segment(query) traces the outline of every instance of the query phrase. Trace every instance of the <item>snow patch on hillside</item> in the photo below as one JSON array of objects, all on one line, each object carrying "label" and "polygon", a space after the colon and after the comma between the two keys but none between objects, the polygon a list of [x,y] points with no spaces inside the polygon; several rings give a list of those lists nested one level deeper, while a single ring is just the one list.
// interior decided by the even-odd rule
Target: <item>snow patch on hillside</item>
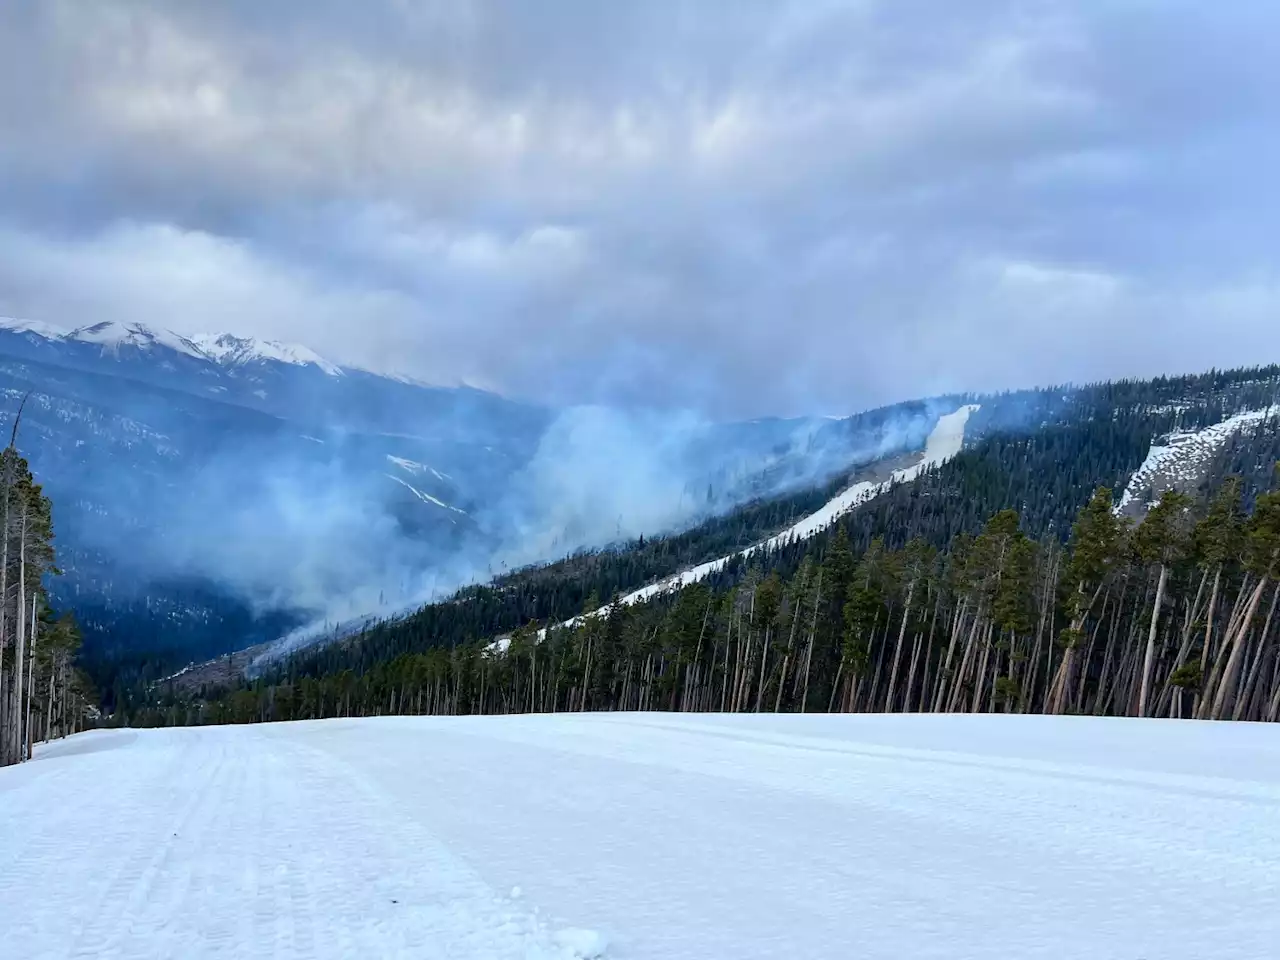
[{"label": "snow patch on hillside", "polygon": [[392,474],[386,474],[387,477],[406,487],[408,489],[423,502],[432,504],[465,516],[467,512],[442,501],[435,497],[418,489],[404,480]]},{"label": "snow patch on hillside", "polygon": [[387,455],[388,461],[411,474],[419,476],[428,472],[438,480],[445,482],[452,480],[450,476],[436,469],[430,465],[392,455]]},{"label": "snow patch on hillside", "polygon": [[1144,510],[1153,504],[1149,501],[1139,502],[1149,489],[1156,496],[1169,489],[1181,488],[1200,481],[1209,463],[1232,436],[1274,417],[1280,417],[1280,404],[1265,408],[1240,412],[1219,423],[1197,431],[1175,431],[1163,437],[1159,443],[1153,443],[1142,465],[1134,472],[1114,510],[1117,515],[1131,508]]},{"label": "snow patch on hillside", "polygon": [[[878,483],[866,481],[855,483],[832,499],[817,511],[803,518],[782,532],[734,554],[708,561],[638,589],[620,598],[619,602],[626,605],[642,602],[660,594],[672,592],[705,579],[720,571],[735,557],[746,558],[761,552],[768,552],[795,541],[807,539],[836,523],[840,518],[885,492],[895,485],[913,481],[929,469],[940,465],[958,454],[963,446],[966,425],[971,415],[980,409],[980,405],[970,404],[940,417],[927,439],[925,449],[916,463],[892,472],[890,480]],[[609,608],[605,607],[564,621],[561,626],[575,626],[585,618],[605,614]],[[489,647],[491,651],[504,652],[509,644],[509,637],[496,639]],[[545,636],[545,628],[538,632],[539,639]]]}]

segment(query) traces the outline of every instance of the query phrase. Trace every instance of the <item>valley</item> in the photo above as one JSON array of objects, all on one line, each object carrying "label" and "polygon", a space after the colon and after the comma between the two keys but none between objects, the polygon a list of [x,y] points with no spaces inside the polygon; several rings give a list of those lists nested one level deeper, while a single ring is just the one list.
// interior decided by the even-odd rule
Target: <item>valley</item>
[{"label": "valley", "polygon": [[[682,424],[680,436],[657,441],[671,421],[615,411],[554,411],[465,387],[435,387],[330,362],[304,346],[219,334],[189,337],[139,324],[100,323],[63,331],[34,321],[0,320],[0,429],[8,429],[23,397],[30,393],[21,441],[59,506],[60,562],[65,575],[51,585],[61,603],[74,606],[86,635],[85,658],[104,687],[156,680],[189,664],[295,634],[330,636],[344,624],[394,615],[510,569],[614,541],[691,524],[754,498],[824,480],[850,464],[920,443],[931,422],[927,403],[844,421],[809,419]],[[568,475],[578,475],[583,497],[564,497]]]}]

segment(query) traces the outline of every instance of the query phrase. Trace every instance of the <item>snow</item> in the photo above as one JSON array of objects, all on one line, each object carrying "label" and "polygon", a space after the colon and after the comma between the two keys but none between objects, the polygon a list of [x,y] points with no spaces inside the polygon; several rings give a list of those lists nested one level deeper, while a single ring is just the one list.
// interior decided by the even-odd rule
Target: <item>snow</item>
[{"label": "snow", "polygon": [[[940,465],[958,454],[963,446],[966,425],[970,416],[981,407],[971,403],[940,417],[926,440],[926,447],[916,464],[892,472],[890,481],[879,483],[864,481],[853,484],[814,512],[773,537],[750,546],[736,554],[708,561],[636,590],[618,599],[621,604],[628,605],[646,601],[660,594],[674,591],[707,578],[722,570],[733,557],[749,557],[759,552],[773,550],[788,543],[809,538],[829,527],[846,514],[887,491],[895,484],[913,481],[929,469]],[[607,606],[564,622],[560,626],[575,626],[585,617],[598,616],[607,612]],[[494,641],[487,649],[504,653],[510,640],[505,637]],[[545,636],[545,628],[538,632],[539,639]]]},{"label": "snow", "polygon": [[1260,724],[968,715],[728,716],[573,714],[497,718],[387,718],[151,731],[96,731],[37,749],[34,762],[0,771],[0,900],[5,906],[5,955],[30,959],[74,956],[335,958],[348,957],[688,960],[776,958],[1110,960],[1275,957],[1280,890],[1280,729]]},{"label": "snow", "polygon": [[341,376],[344,370],[305,346],[251,338],[243,338],[228,334],[203,334],[187,337],[169,330],[153,328],[143,324],[106,321],[80,327],[70,331],[37,321],[0,318],[0,328],[19,333],[31,333],[46,339],[99,345],[107,352],[117,352],[123,345],[148,350],[157,345],[196,359],[211,361],[227,366],[235,366],[254,361],[272,361],[296,365],[314,365],[330,376]]},{"label": "snow", "polygon": [[853,485],[828,502],[818,511],[804,518],[786,530],[762,544],[749,548],[748,553],[775,548],[793,540],[806,539],[835,523],[841,516],[885,492],[894,484],[913,481],[928,469],[939,465],[955,456],[962,448],[966,424],[971,414],[980,409],[979,405],[966,405],[951,413],[940,417],[926,441],[926,448],[918,463],[892,472],[890,481],[882,483],[860,482]]},{"label": "snow", "polygon": [[209,357],[222,365],[237,366],[251,362],[272,361],[295,365],[311,365],[317,367],[330,376],[341,376],[344,370],[302,345],[252,338],[243,338],[224,333],[220,334],[200,334],[191,339]]},{"label": "snow", "polygon": [[146,351],[157,345],[196,359],[207,359],[200,347],[191,340],[171,331],[154,329],[140,323],[121,323],[113,321],[106,321],[74,329],[61,339],[99,345],[106,351],[116,352],[123,346],[130,346]]},{"label": "snow", "polygon": [[1271,418],[1280,416],[1280,404],[1265,408],[1240,412],[1214,425],[1198,431],[1176,431],[1165,436],[1162,443],[1153,443],[1142,465],[1134,472],[1114,509],[1118,515],[1136,501],[1144,492],[1158,484],[1159,492],[1199,481],[1210,461],[1233,435]]},{"label": "snow", "polygon": [[404,480],[391,474],[386,474],[387,477],[401,484],[407,488],[416,496],[423,501],[460,514],[466,515],[466,511],[460,509],[444,502],[435,497],[420,490],[410,484]]},{"label": "snow", "polygon": [[14,318],[0,317],[0,328],[16,333],[29,333],[44,339],[59,339],[65,336],[68,331],[64,328],[60,328],[40,321],[26,320]]}]

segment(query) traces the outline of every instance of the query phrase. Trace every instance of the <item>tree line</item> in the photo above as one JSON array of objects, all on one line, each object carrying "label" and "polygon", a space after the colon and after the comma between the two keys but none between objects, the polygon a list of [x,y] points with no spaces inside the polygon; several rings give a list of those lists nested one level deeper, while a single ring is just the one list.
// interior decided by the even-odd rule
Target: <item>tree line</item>
[{"label": "tree line", "polygon": [[[214,696],[153,704],[133,717],[139,723],[245,722],[341,716],[627,710],[762,712],[1020,712],[1275,721],[1280,713],[1280,492],[1267,489],[1248,498],[1241,478],[1229,477],[1206,497],[1167,492],[1139,523],[1118,515],[1110,488],[1097,488],[1075,515],[1066,541],[1051,533],[1032,537],[1015,509],[999,509],[974,533],[961,532],[940,548],[917,536],[896,547],[879,535],[858,550],[844,522],[827,534],[752,559],[752,565],[633,606],[614,602],[570,625],[526,623],[496,646],[487,637],[372,662],[363,670],[307,671],[304,660],[288,662],[262,678]],[[598,610],[590,597],[583,612]]]},{"label": "tree line", "polygon": [[50,605],[45,582],[56,573],[51,504],[15,445],[22,414],[19,408],[9,444],[0,454],[0,713],[0,767],[31,758],[34,744],[75,732],[83,727],[95,708],[95,697],[87,678],[75,666],[81,638],[73,617],[56,615]]},{"label": "tree line", "polygon": [[[895,550],[917,536],[942,551],[961,533],[976,535],[991,516],[1008,506],[1018,510],[1023,529],[1032,537],[1067,539],[1074,516],[1099,484],[1119,490],[1146,455],[1153,438],[1173,429],[1199,429],[1242,409],[1257,409],[1277,401],[1280,367],[1272,366],[1149,380],[1133,380],[952,398],[952,402],[981,404],[966,426],[965,451],[947,464],[864,505],[845,523],[852,549],[860,555],[877,536]],[[560,622],[580,613],[593,597],[609,599],[714,557],[728,555],[767,538],[816,509],[852,481],[874,478],[852,463],[826,483],[757,501],[678,532],[663,532],[578,553],[549,564],[520,569],[364,631],[355,641],[321,644],[294,657],[290,669],[296,676],[360,675],[404,655],[423,654],[505,634],[531,621]],[[203,653],[166,648],[164,636],[155,635],[154,611],[113,611],[110,632],[122,641],[103,648],[100,612],[76,603],[88,636],[86,661],[104,695],[104,709],[122,719],[157,704],[157,680],[196,660],[268,638],[272,622],[241,624],[232,616],[209,621],[208,631],[223,647]],[[1280,458],[1280,432],[1260,429],[1240,436],[1210,473],[1209,486],[1217,485],[1228,471],[1242,475],[1246,508],[1268,479],[1269,464]],[[892,409],[828,424],[822,443],[834,449],[855,449],[868,431],[885,440],[895,432]],[[793,576],[807,546],[798,543],[770,558],[769,569]],[[716,580],[717,589],[739,581],[747,567],[734,561]],[[289,624],[276,622],[276,637],[288,632]]]}]

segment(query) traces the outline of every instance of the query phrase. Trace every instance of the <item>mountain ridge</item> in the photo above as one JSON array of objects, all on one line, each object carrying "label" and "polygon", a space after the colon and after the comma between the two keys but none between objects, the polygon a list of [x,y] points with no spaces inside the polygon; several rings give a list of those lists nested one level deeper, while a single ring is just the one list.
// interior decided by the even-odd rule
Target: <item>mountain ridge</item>
[{"label": "mountain ridge", "polygon": [[187,335],[137,322],[104,321],[72,328],[65,328],[38,321],[0,316],[0,329],[22,334],[29,334],[48,341],[75,342],[97,345],[107,352],[116,352],[123,347],[145,350],[157,347],[231,368],[255,362],[269,361],[315,367],[331,376],[343,376],[344,368],[326,359],[304,345],[237,335],[228,332]]}]

